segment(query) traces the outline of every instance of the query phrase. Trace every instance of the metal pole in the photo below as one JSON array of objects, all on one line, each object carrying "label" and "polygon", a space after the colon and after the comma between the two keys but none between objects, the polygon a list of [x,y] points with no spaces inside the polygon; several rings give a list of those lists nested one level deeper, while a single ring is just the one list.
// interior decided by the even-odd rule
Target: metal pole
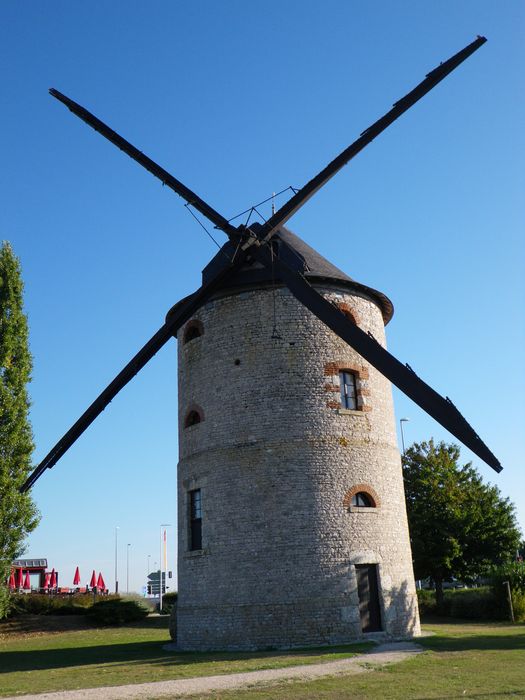
[{"label": "metal pole", "polygon": [[147,555],[147,577],[149,576],[150,570],[150,561],[151,555]]},{"label": "metal pole", "polygon": [[117,525],[115,528],[115,594],[118,594],[118,540],[118,532],[119,528]]},{"label": "metal pole", "polygon": [[401,418],[399,422],[400,422],[400,426],[402,442],[402,454],[404,457],[405,453],[405,446],[404,437],[403,424],[404,422],[408,422],[410,420],[407,418]]},{"label": "metal pole", "polygon": [[129,542],[127,545],[127,561],[126,580],[126,593],[129,593],[129,549],[131,545]]},{"label": "metal pole", "polygon": [[159,612],[162,612],[162,568],[163,568],[162,564],[163,560],[162,543],[162,524],[160,527],[160,558],[159,563],[160,561],[159,572]]},{"label": "metal pole", "polygon": [[161,524],[160,529],[160,559],[159,596],[159,612],[162,612],[162,601],[163,593],[162,595],[163,579],[162,575],[163,569],[163,558],[164,560],[163,551],[163,528],[170,527],[170,524]]}]

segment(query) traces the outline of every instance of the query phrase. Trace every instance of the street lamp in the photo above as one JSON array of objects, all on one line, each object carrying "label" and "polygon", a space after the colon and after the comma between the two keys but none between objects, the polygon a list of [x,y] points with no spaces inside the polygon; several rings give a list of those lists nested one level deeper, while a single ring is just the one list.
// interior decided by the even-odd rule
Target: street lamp
[{"label": "street lamp", "polygon": [[[170,524],[160,524],[160,560],[159,583],[159,612],[162,612],[162,590],[163,578],[162,574],[163,570],[163,562],[165,563],[165,567],[167,570],[167,542],[166,544],[166,548],[163,547],[164,540],[163,535],[163,528],[170,527]],[[164,537],[166,533],[164,529]]]},{"label": "street lamp", "polygon": [[405,444],[404,440],[403,423],[409,422],[410,418],[402,418],[398,421],[400,422],[400,426],[402,441],[402,447],[403,453],[402,451],[403,457],[405,454]]},{"label": "street lamp", "polygon": [[150,572],[150,561],[151,555],[148,554],[147,557],[147,577],[149,576]]},{"label": "street lamp", "polygon": [[131,545],[129,542],[127,545],[127,561],[126,582],[126,593],[129,593],[129,553]]},{"label": "street lamp", "polygon": [[115,593],[118,594],[118,554],[117,556],[118,548],[118,534],[119,526],[116,526],[115,529]]}]

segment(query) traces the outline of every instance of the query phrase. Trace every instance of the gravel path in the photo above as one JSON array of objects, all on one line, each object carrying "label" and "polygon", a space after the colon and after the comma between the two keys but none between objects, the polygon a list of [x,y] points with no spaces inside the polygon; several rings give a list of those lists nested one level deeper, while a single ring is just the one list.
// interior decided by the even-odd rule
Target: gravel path
[{"label": "gravel path", "polygon": [[[379,645],[369,653],[330,662],[240,673],[119,686],[86,689],[16,696],[16,700],[26,700],[37,698],[41,700],[100,700],[147,699],[167,697],[175,698],[221,690],[226,691],[258,685],[270,685],[285,680],[308,680],[325,676],[363,673],[384,665],[402,661],[424,650],[418,645],[411,642],[393,642]],[[12,696],[3,700],[15,700]]]}]

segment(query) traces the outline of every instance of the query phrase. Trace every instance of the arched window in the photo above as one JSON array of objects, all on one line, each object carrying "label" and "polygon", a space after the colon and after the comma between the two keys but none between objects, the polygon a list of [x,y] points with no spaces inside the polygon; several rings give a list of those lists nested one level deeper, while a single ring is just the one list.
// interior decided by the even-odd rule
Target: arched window
[{"label": "arched window", "polygon": [[195,425],[203,421],[203,416],[202,411],[194,408],[189,411],[186,416],[184,423],[184,429]]},{"label": "arched window", "polygon": [[355,485],[346,492],[343,499],[343,507],[351,512],[358,512],[363,509],[367,510],[380,508],[380,500],[378,495],[374,489],[368,484],[361,483]]},{"label": "arched window", "polygon": [[375,507],[375,503],[371,495],[363,491],[359,491],[352,496],[350,505],[356,507],[364,507],[371,508]]},{"label": "arched window", "polygon": [[204,331],[203,325],[201,321],[195,319],[188,322],[185,328],[183,336],[183,345],[203,335]]}]

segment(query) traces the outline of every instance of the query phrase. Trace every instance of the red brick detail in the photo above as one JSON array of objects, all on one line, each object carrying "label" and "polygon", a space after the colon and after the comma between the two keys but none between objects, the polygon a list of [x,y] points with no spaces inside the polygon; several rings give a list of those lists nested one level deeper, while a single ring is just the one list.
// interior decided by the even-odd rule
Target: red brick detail
[{"label": "red brick detail", "polygon": [[380,501],[379,497],[377,493],[370,485],[366,484],[357,484],[348,490],[345,494],[343,500],[343,506],[348,509],[350,507],[352,498],[356,493],[362,492],[366,493],[373,503],[375,508],[380,506]]},{"label": "red brick detail", "polygon": [[365,380],[369,380],[369,372],[368,368],[362,365],[353,365],[345,361],[346,362],[339,361],[341,362],[329,362],[324,365],[324,376],[333,376],[338,374],[342,370],[348,370],[355,373],[358,379]]},{"label": "red brick detail", "polygon": [[[369,371],[367,367],[362,365],[353,365],[346,362],[329,362],[324,365],[324,376],[337,376],[341,370],[347,370],[355,373],[357,380],[357,398],[370,397],[370,390],[360,387],[360,381],[369,379]],[[341,387],[331,384],[325,384],[325,392],[339,392]],[[363,405],[363,399],[358,404],[358,410],[365,412],[371,412],[371,405]],[[329,402],[326,407],[333,408],[341,408],[341,403],[335,404],[335,402]]]},{"label": "red brick detail", "polygon": [[337,308],[350,320],[355,324],[360,326],[360,319],[358,314],[348,303],[344,302],[336,303]]},{"label": "red brick detail", "polygon": [[341,408],[341,402],[339,401],[329,401],[325,404],[329,408],[335,408],[333,409]]}]

